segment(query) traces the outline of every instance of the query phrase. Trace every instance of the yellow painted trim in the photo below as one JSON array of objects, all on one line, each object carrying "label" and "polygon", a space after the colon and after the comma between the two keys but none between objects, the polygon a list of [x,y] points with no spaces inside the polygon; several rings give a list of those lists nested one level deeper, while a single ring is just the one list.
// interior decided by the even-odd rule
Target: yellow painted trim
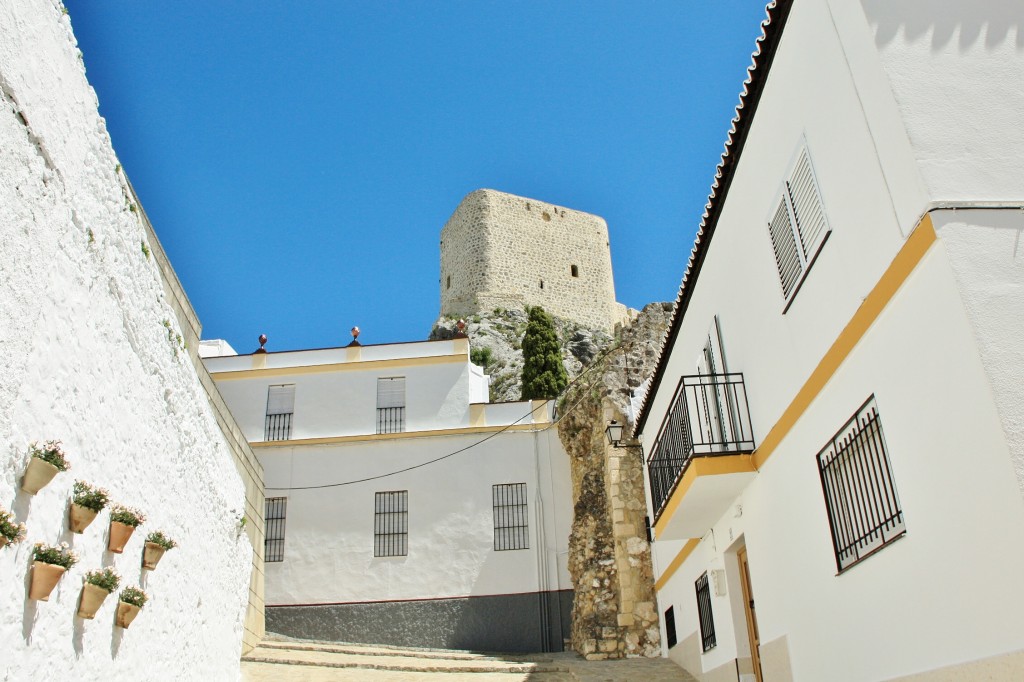
[{"label": "yellow painted trim", "polygon": [[655,538],[663,533],[671,518],[688,491],[699,477],[740,473],[756,473],[751,455],[729,455],[727,456],[714,456],[694,457],[691,461],[678,485],[671,495],[654,528]]},{"label": "yellow painted trim", "polygon": [[698,539],[690,539],[671,562],[655,583],[654,587],[656,592],[661,590],[679,568],[696,548],[701,541]]},{"label": "yellow painted trim", "polygon": [[914,231],[866,298],[757,449],[753,454],[754,467],[760,469],[810,405],[816,398],[924,257],[937,238],[929,215],[925,214]]},{"label": "yellow painted trim", "polygon": [[356,361],[339,363],[268,368],[256,368],[245,370],[215,372],[210,375],[218,381],[298,375],[357,370],[377,370],[407,368],[407,367],[467,362],[466,354],[447,355],[379,360]]},{"label": "yellow painted trim", "polygon": [[509,426],[474,426],[457,428],[383,434],[365,434],[342,436],[298,439],[279,441],[250,442],[250,446],[254,448],[290,446],[320,445],[366,441],[395,440],[402,439],[483,433],[491,433],[501,431],[543,431],[552,427],[549,422],[539,424],[520,424]]},{"label": "yellow painted trim", "polygon": [[[923,259],[936,239],[934,228],[929,214],[925,214],[881,277],[826,353],[757,449],[748,459],[752,471],[760,470],[774,451],[817,397]],[[693,460],[674,491],[654,528],[656,537],[662,533],[692,484],[698,476],[739,472],[714,469],[715,465],[705,463],[734,459],[730,457],[712,457]],[[727,466],[722,462],[720,468]]]},{"label": "yellow painted trim", "polygon": [[482,426],[486,425],[486,405],[481,403],[479,404],[470,404],[470,426]]}]

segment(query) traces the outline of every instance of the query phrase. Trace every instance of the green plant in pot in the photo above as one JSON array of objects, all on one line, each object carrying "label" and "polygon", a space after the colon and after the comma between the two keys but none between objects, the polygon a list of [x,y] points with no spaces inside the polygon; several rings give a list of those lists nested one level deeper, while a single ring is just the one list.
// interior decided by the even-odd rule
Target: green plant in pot
[{"label": "green plant in pot", "polygon": [[146,593],[139,588],[130,586],[123,589],[120,594],[117,615],[117,625],[127,629],[148,600]]},{"label": "green plant in pot", "polygon": [[110,516],[110,526],[108,548],[111,552],[120,554],[129,540],[137,527],[145,522],[145,515],[137,509],[122,505],[116,504],[111,507]]},{"label": "green plant in pot", "polygon": [[24,540],[26,535],[26,527],[24,523],[18,523],[14,521],[14,515],[0,507],[0,548],[10,544],[17,544]]},{"label": "green plant in pot", "polygon": [[62,448],[61,442],[56,440],[50,440],[41,445],[36,442],[31,443],[29,447],[30,460],[22,481],[22,490],[34,495],[45,486],[60,472],[66,471],[70,468],[70,464]]},{"label": "green plant in pot", "polygon": [[167,550],[177,547],[177,543],[172,539],[168,537],[161,531],[154,531],[147,536],[144,548],[142,567],[149,570],[154,570],[162,557]]},{"label": "green plant in pot", "polygon": [[77,615],[84,619],[93,619],[106,598],[111,593],[119,586],[121,578],[112,568],[108,567],[102,569],[86,572]]},{"label": "green plant in pot", "polygon": [[90,525],[100,511],[105,508],[109,501],[109,493],[104,489],[92,486],[80,480],[76,480],[73,487],[72,503],[69,510],[69,526],[71,531],[80,534]]},{"label": "green plant in pot", "polygon": [[78,557],[65,541],[57,545],[50,545],[43,543],[37,543],[33,548],[33,557],[32,574],[28,598],[41,601],[48,601],[50,594],[63,575],[78,561]]}]

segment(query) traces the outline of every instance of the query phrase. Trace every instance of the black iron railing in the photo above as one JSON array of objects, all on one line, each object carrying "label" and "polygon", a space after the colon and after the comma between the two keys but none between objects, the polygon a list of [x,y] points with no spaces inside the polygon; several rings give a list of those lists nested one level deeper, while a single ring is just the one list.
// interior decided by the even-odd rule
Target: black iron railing
[{"label": "black iron railing", "polygon": [[281,441],[290,439],[291,427],[292,413],[284,413],[282,414],[270,414],[266,415],[264,441]]},{"label": "black iron railing", "polygon": [[405,431],[405,407],[384,407],[382,408],[377,408],[377,434],[400,433]]},{"label": "black iron railing", "polygon": [[670,409],[665,418],[648,460],[648,468],[652,499],[656,523],[664,506],[693,457],[748,453],[754,450],[749,411],[742,373],[727,374],[695,375],[681,377]]}]

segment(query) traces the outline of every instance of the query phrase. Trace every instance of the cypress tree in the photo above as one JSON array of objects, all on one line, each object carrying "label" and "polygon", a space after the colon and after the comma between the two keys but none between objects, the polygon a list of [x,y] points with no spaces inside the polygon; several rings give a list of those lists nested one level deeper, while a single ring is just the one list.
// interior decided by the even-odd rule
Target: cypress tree
[{"label": "cypress tree", "polygon": [[555,398],[568,384],[568,377],[561,358],[561,350],[552,319],[540,305],[529,308],[528,324],[522,342],[522,348],[524,364],[522,374],[522,400]]}]

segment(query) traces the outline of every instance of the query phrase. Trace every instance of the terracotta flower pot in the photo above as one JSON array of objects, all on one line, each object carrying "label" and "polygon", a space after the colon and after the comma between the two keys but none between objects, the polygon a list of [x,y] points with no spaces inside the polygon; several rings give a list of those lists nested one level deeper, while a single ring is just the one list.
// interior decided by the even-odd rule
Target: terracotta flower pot
[{"label": "terracotta flower pot", "polygon": [[116,620],[116,624],[121,627],[127,629],[136,617],[142,608],[119,600]]},{"label": "terracotta flower pot", "polygon": [[72,503],[69,514],[70,518],[70,530],[75,533],[81,534],[92,522],[96,517],[98,512],[75,503]]},{"label": "terracotta flower pot", "polygon": [[57,467],[37,457],[31,457],[28,467],[24,475],[22,483],[22,490],[34,495],[54,478],[59,471]]},{"label": "terracotta flower pot", "polygon": [[150,570],[154,570],[167,549],[162,546],[152,542],[146,542],[144,547],[143,560],[142,564],[143,568]]},{"label": "terracotta flower pot", "polygon": [[2,548],[8,544],[9,544],[9,542],[7,538],[3,536],[0,536],[0,548]]},{"label": "terracotta flower pot", "polygon": [[91,583],[84,583],[81,594],[79,607],[77,615],[84,619],[93,619],[104,601],[110,593],[106,590],[98,586]]},{"label": "terracotta flower pot", "polygon": [[32,575],[29,593],[29,598],[41,601],[47,601],[52,591],[66,571],[64,567],[39,561],[34,561],[32,567]]},{"label": "terracotta flower pot", "polygon": [[115,521],[111,521],[110,526],[108,547],[109,551],[119,554],[123,552],[125,546],[130,539],[135,530],[135,527]]}]

